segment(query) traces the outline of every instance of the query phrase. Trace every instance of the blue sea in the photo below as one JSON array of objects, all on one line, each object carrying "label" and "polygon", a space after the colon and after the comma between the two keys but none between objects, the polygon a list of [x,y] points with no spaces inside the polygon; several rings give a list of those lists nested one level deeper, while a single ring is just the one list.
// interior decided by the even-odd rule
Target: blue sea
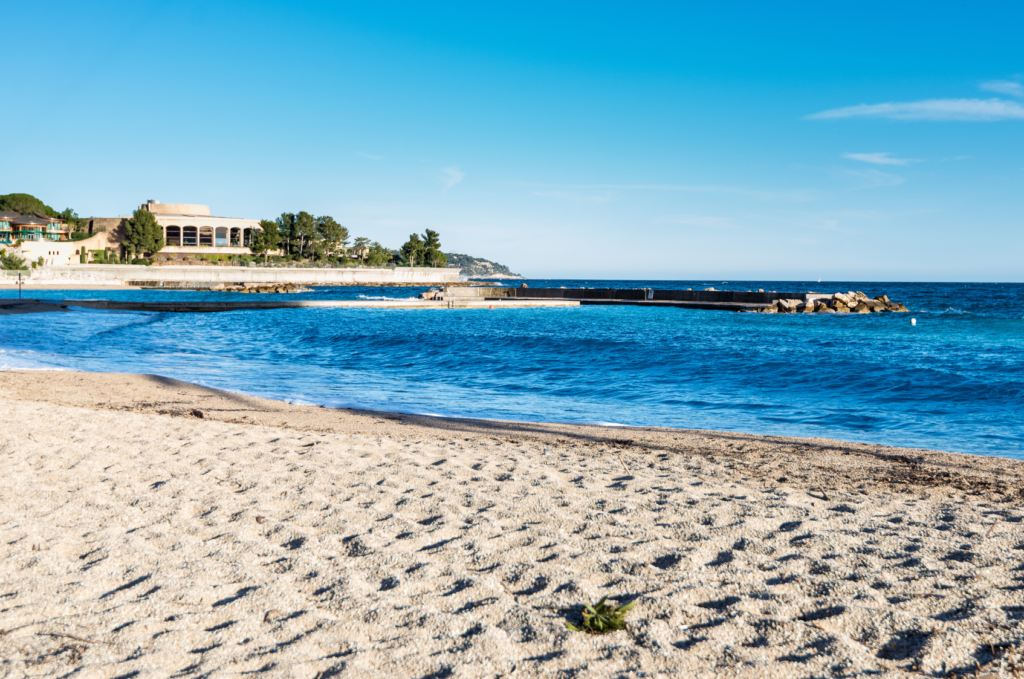
[{"label": "blue sea", "polygon": [[[298,309],[195,314],[93,311],[0,317],[0,368],[38,368],[157,374],[232,391],[304,403],[441,415],[533,421],[661,426],[832,438],[1024,459],[1024,284],[685,281],[529,280],[530,287],[702,288],[830,292],[856,290],[873,296],[885,293],[912,309],[910,314],[835,315],[815,314],[764,315],[662,308],[587,306],[576,308],[469,310]],[[133,299],[255,299],[232,293],[112,290],[26,292],[31,297]],[[423,288],[322,288],[287,299],[389,299],[416,296]]]}]

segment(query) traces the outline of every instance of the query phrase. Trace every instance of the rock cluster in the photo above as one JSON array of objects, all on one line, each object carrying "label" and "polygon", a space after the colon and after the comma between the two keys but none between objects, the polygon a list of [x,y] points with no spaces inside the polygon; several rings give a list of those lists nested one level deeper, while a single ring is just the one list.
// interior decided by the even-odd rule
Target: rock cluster
[{"label": "rock cluster", "polygon": [[221,283],[210,287],[209,291],[228,292],[253,293],[291,293],[308,292],[312,290],[299,284],[289,283],[250,283],[228,284]]},{"label": "rock cluster", "polygon": [[905,312],[909,310],[903,304],[890,301],[885,294],[872,299],[862,292],[852,292],[844,293],[840,292],[829,296],[818,296],[812,299],[805,300],[793,299],[782,299],[776,300],[769,306],[759,309],[759,313],[862,313],[895,312]]}]

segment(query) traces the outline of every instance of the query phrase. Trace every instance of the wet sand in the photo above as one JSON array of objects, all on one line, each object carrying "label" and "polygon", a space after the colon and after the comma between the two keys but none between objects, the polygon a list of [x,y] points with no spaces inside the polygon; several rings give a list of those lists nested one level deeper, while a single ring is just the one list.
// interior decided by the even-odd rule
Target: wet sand
[{"label": "wet sand", "polygon": [[[53,372],[1,372],[0,393],[7,411],[0,433],[0,675],[162,676],[181,675],[315,677],[754,676],[1013,676],[1022,666],[1024,603],[1024,462],[833,441],[686,430],[611,428],[433,418],[296,405],[230,394],[154,376]],[[598,636],[569,632],[563,622],[579,622],[580,605],[607,595],[618,602],[637,601],[626,631]]]}]

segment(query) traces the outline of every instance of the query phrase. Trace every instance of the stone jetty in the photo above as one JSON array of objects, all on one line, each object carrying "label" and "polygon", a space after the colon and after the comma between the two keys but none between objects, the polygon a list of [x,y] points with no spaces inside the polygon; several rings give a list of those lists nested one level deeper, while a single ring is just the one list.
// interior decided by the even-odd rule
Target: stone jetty
[{"label": "stone jetty", "polygon": [[756,313],[868,313],[891,312],[908,312],[907,307],[900,303],[892,302],[886,294],[870,299],[864,292],[838,292],[831,295],[806,295],[806,299],[777,299],[770,304],[758,309],[750,309]]},{"label": "stone jetty", "polygon": [[420,299],[450,301],[476,298],[487,300],[512,299],[558,299],[578,301],[580,305],[615,305],[677,308],[755,313],[845,313],[904,312],[908,310],[904,305],[890,301],[885,294],[873,299],[861,292],[827,294],[812,292],[784,292],[759,290],[717,290],[713,288],[679,290],[644,288],[621,289],[601,288],[528,288],[524,287],[466,288],[445,287],[423,293]]}]

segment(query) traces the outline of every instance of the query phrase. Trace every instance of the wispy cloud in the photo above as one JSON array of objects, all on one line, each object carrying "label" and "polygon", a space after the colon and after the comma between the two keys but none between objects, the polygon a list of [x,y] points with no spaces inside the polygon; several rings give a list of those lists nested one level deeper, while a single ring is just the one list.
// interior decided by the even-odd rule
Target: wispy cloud
[{"label": "wispy cloud", "polygon": [[365,153],[360,151],[356,153],[357,156],[365,158],[370,160],[377,161],[381,161],[385,159],[385,156]]},{"label": "wispy cloud", "polygon": [[579,203],[584,203],[603,204],[612,201],[612,196],[608,194],[600,195],[583,195],[578,193],[567,191],[535,191],[534,195],[571,201]]},{"label": "wispy cloud", "polygon": [[464,179],[465,173],[455,167],[449,167],[440,169],[441,175],[441,182],[445,192],[446,192]]},{"label": "wispy cloud", "polygon": [[720,217],[685,214],[680,214],[656,218],[652,223],[659,224],[676,224],[696,227],[701,228],[712,228],[716,229],[731,228],[737,228],[732,219]]},{"label": "wispy cloud", "polygon": [[892,157],[891,153],[885,152],[877,152],[875,153],[849,153],[843,154],[844,158],[872,164],[904,166],[916,162],[922,162],[917,159],[908,159]]},{"label": "wispy cloud", "polygon": [[1017,97],[1024,97],[1024,86],[1020,82],[1000,80],[989,81],[979,84],[980,89]]},{"label": "wispy cloud", "polygon": [[892,174],[873,169],[867,170],[847,170],[845,174],[858,180],[857,185],[851,187],[852,190],[869,189],[874,188],[896,186],[906,182],[903,178]]},{"label": "wispy cloud", "polygon": [[985,121],[1018,120],[1024,119],[1024,108],[1019,103],[996,98],[988,99],[934,99],[911,102],[894,102],[878,104],[866,104],[827,110],[805,117],[811,120],[841,119],[848,118],[886,118],[900,120],[961,121]]},{"label": "wispy cloud", "polygon": [[546,191],[653,191],[696,193],[720,193],[742,195],[763,200],[774,200],[788,202],[804,202],[814,200],[818,197],[807,191],[782,191],[747,189],[735,187],[712,185],[641,184],[581,184],[579,185],[539,185]]}]

